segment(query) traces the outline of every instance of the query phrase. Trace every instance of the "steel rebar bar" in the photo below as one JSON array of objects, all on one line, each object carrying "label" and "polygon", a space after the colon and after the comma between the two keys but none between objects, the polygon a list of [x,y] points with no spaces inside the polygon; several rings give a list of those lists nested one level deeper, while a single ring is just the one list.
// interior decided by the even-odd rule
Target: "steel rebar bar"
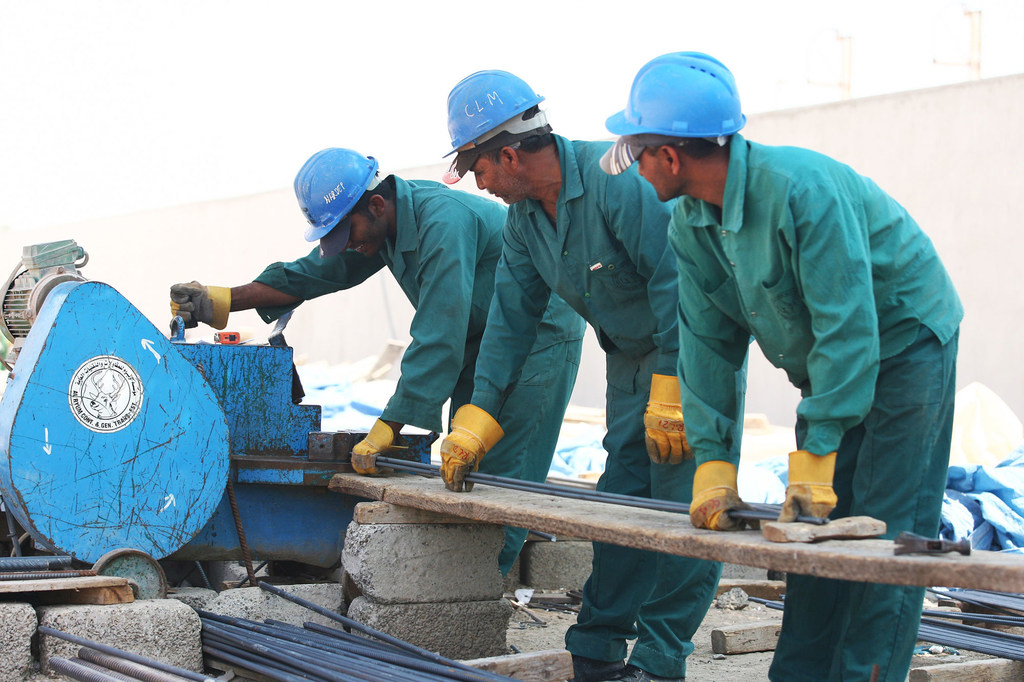
[{"label": "steel rebar bar", "polygon": [[303,599],[265,581],[259,581],[258,585],[263,589],[309,609],[341,624],[374,637],[381,641],[387,642],[407,651],[422,656],[428,660],[471,673],[479,680],[501,680],[507,678],[474,668],[409,643],[372,628],[356,621],[340,615],[307,600]]},{"label": "steel rebar bar", "polygon": [[157,661],[110,646],[96,642],[47,626],[39,625],[36,631],[67,641],[132,661],[197,682],[206,682],[211,679],[205,675]]},{"label": "steel rebar bar", "polygon": [[145,682],[181,682],[187,678],[162,671],[143,664],[99,651],[90,647],[82,647],[78,653],[78,657],[84,660]]},{"label": "steel rebar bar", "polygon": [[[584,500],[663,511],[688,514],[690,504],[653,498],[645,498],[615,493],[520,480],[475,472],[466,475],[466,481],[521,491],[552,495],[569,499]],[[398,470],[433,476],[440,476],[440,467],[423,463],[378,456],[377,463]],[[774,505],[759,505],[751,505],[750,509],[728,510],[730,515],[738,519],[757,521],[775,521],[778,517],[781,507]],[[826,524],[828,519],[804,515],[800,515],[796,521],[821,525]]]},{"label": "steel rebar bar", "polygon": [[18,572],[64,570],[71,566],[72,557],[68,556],[21,556],[17,557],[0,557],[0,572]]},{"label": "steel rebar bar", "polygon": [[108,674],[101,673],[73,660],[60,657],[49,657],[47,664],[49,668],[69,678],[83,682],[121,682],[118,678]]}]

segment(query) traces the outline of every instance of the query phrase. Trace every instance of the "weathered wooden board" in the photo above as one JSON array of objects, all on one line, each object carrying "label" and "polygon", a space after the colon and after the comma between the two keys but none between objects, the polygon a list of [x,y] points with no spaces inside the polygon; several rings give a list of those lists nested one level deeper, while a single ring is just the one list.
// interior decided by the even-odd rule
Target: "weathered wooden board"
[{"label": "weathered wooden board", "polygon": [[956,663],[940,664],[912,669],[909,674],[909,682],[1018,682],[1024,678],[1024,662],[1001,659],[993,659]]},{"label": "weathered wooden board", "polygon": [[728,655],[768,651],[772,651],[776,648],[781,630],[781,620],[776,620],[752,623],[740,624],[713,629],[711,633],[712,651],[717,654],[724,654]]},{"label": "weathered wooden board", "polygon": [[482,670],[528,682],[554,682],[570,679],[573,674],[571,654],[566,650],[558,649],[462,661],[467,665]]},{"label": "weathered wooden board", "polygon": [[114,576],[83,576],[85,577],[49,579],[0,581],[0,598],[10,595],[16,595],[20,598],[30,598],[34,601],[50,604],[104,604],[127,603],[134,601],[133,592],[127,579]]},{"label": "weathered wooden board", "polygon": [[729,562],[787,572],[850,580],[907,585],[960,587],[1024,593],[1024,556],[977,551],[966,557],[958,554],[926,555],[895,555],[892,540],[832,540],[811,544],[770,542],[757,531],[726,533],[695,529],[684,515],[577,500],[479,485],[470,493],[453,493],[446,490],[438,479],[407,475],[376,477],[338,473],[329,484],[332,491],[487,522],[529,528],[550,533],[685,556]]}]

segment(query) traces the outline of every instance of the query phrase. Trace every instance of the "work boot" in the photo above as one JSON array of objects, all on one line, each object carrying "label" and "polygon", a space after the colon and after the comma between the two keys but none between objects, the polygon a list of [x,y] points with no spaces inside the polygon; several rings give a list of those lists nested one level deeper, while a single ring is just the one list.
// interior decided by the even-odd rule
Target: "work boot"
[{"label": "work boot", "polygon": [[622,660],[614,661],[602,661],[573,654],[572,659],[574,677],[568,682],[606,682],[614,680],[619,680],[626,670],[626,666]]},{"label": "work boot", "polygon": [[624,667],[622,676],[614,679],[624,682],[685,682],[685,677],[674,677],[672,678],[656,676],[634,665],[630,664]]}]

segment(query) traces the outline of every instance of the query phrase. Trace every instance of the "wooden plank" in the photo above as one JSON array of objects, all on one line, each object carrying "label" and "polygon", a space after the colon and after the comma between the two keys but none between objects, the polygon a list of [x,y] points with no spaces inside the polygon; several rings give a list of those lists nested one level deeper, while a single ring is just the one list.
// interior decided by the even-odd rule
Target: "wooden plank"
[{"label": "wooden plank", "polygon": [[777,644],[782,625],[781,620],[775,620],[729,626],[713,629],[711,633],[712,651],[717,654],[740,654],[774,650]]},{"label": "wooden plank", "polygon": [[838,540],[875,538],[885,534],[886,524],[880,520],[865,516],[856,516],[837,519],[823,526],[809,523],[790,523],[766,522],[761,524],[762,535],[771,542],[813,542],[832,539]]},{"label": "wooden plank", "polygon": [[716,597],[735,588],[740,588],[749,596],[765,599],[779,600],[786,590],[786,581],[774,580],[755,580],[722,578],[718,583]]},{"label": "wooden plank", "polygon": [[571,654],[565,649],[550,650],[469,660],[463,661],[466,665],[482,670],[528,682],[546,682],[563,681],[572,678],[573,672]]},{"label": "wooden plank", "polygon": [[919,667],[911,670],[908,678],[909,682],[1018,682],[1024,678],[1024,662],[1001,659],[990,659]]},{"label": "wooden plank", "polygon": [[478,521],[461,517],[402,506],[377,501],[356,504],[354,512],[354,520],[360,524],[456,524],[479,523]]},{"label": "wooden plank", "polygon": [[17,595],[21,598],[31,598],[39,603],[54,604],[105,604],[128,603],[135,600],[128,580],[122,577],[112,576],[86,576],[75,578],[43,579],[10,581],[0,581],[0,595]]},{"label": "wooden plank", "polygon": [[678,555],[721,561],[787,572],[850,580],[903,585],[960,587],[1024,593],[1024,556],[975,550],[969,557],[956,554],[926,555],[895,555],[892,540],[830,540],[811,544],[770,542],[757,531],[725,533],[694,528],[685,517],[672,513],[577,500],[479,485],[470,493],[454,493],[446,490],[438,479],[407,475],[372,477],[349,474],[334,475],[329,487],[336,492],[493,523],[536,529],[545,532]]}]

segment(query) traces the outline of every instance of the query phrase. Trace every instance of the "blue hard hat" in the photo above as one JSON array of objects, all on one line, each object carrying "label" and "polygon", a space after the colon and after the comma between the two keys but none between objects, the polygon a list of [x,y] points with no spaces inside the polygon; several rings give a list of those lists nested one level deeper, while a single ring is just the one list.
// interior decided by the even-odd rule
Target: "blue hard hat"
[{"label": "blue hard hat", "polygon": [[540,103],[545,98],[535,93],[525,81],[510,73],[499,70],[487,70],[474,73],[460,81],[448,95],[448,127],[453,149],[446,156],[456,152],[465,145],[471,143],[506,122]]},{"label": "blue hard hat", "polygon": [[720,61],[708,55],[697,52],[678,52],[662,55],[652,60],[640,69],[632,84],[626,109],[609,117],[606,122],[607,129],[616,135],[658,134],[676,137],[690,137],[709,138],[734,134],[744,127],[746,119],[741,110],[740,100],[733,75]]},{"label": "blue hard hat", "polygon": [[309,158],[298,172],[294,182],[294,190],[300,206],[309,224],[304,232],[306,241],[317,241],[329,233],[349,212],[375,180],[378,167],[377,161],[350,149],[340,148],[329,148],[320,151]]}]

